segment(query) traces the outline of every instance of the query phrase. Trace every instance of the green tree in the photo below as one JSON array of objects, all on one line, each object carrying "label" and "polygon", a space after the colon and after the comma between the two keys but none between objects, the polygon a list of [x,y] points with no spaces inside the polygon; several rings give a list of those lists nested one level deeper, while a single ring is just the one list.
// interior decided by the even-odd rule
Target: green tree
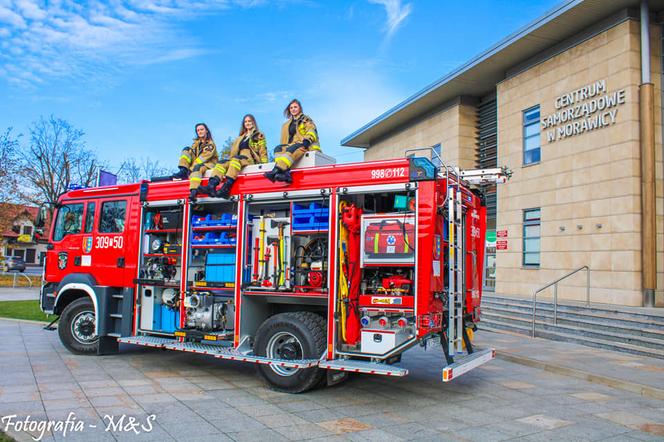
[{"label": "green tree", "polygon": [[224,161],[228,159],[229,159],[230,155],[231,148],[234,140],[232,137],[227,137],[223,143],[221,148],[218,153],[219,155],[220,161]]}]

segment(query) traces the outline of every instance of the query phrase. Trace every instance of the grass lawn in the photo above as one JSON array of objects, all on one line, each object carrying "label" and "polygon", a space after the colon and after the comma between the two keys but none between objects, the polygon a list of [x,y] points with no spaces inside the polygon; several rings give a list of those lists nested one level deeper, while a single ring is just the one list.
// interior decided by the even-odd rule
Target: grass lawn
[{"label": "grass lawn", "polygon": [[39,307],[39,301],[35,300],[23,300],[19,301],[0,301],[0,317],[8,318],[32,320],[37,321],[45,321],[49,322],[55,319],[56,315],[47,315],[42,312]]},{"label": "grass lawn", "polygon": [[15,442],[15,439],[12,438],[5,434],[4,432],[0,431],[0,442]]}]

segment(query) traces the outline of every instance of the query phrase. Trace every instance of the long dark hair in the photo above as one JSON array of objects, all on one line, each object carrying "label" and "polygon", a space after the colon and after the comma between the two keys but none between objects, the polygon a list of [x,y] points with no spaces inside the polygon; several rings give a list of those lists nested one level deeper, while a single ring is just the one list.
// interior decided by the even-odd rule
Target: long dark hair
[{"label": "long dark hair", "polygon": [[198,138],[198,134],[197,134],[196,130],[199,126],[203,126],[206,129],[207,133],[206,137],[206,141],[213,141],[213,138],[212,133],[208,127],[205,123],[197,123],[195,126],[195,130],[196,138]]},{"label": "long dark hair", "polygon": [[301,115],[303,112],[304,114],[303,109],[301,102],[297,99],[293,98],[288,104],[284,110],[284,117],[288,119],[292,117],[289,108],[291,104],[296,103],[299,105]]},{"label": "long dark hair", "polygon": [[253,123],[255,132],[256,131],[257,133],[259,130],[255,117],[251,114],[245,114],[242,119],[241,128],[239,134],[240,136],[244,135],[245,132],[246,134],[246,130],[244,124],[246,118],[250,118]]}]

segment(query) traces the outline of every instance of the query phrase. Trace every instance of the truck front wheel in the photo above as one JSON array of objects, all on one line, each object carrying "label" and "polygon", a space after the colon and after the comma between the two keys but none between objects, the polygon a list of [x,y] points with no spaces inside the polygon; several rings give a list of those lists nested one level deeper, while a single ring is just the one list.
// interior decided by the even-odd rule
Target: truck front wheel
[{"label": "truck front wheel", "polygon": [[96,354],[98,350],[99,340],[96,329],[95,320],[95,310],[92,302],[89,298],[85,297],[76,300],[69,304],[64,310],[59,319],[58,330],[59,336],[61,341],[66,348],[73,353],[80,354]]},{"label": "truck front wheel", "polygon": [[[319,359],[326,348],[326,342],[325,321],[321,316],[310,312],[293,312],[278,314],[267,319],[260,327],[257,332],[254,348],[257,355],[264,356],[274,359],[298,360],[307,359]],[[259,372],[272,389],[283,392],[292,393],[299,393],[307,391],[320,383],[326,371],[316,368],[300,369],[260,364],[258,368]]]}]

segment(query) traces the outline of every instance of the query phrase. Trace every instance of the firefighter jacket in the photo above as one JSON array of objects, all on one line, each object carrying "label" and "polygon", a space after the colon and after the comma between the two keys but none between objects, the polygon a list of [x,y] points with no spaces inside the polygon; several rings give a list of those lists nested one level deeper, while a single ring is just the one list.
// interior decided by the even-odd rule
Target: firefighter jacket
[{"label": "firefighter jacket", "polygon": [[[247,156],[251,164],[267,163],[268,159],[266,138],[262,132],[253,129],[252,131],[240,136],[235,139],[231,148],[229,156],[231,159],[242,155]],[[248,143],[243,143],[244,139],[248,139]]]},{"label": "firefighter jacket", "polygon": [[218,161],[218,155],[216,146],[213,140],[203,140],[196,138],[191,146],[192,147],[186,147],[182,150],[178,166],[186,167],[193,171],[200,169],[204,164],[207,169],[211,169]]},{"label": "firefighter jacket", "polygon": [[[288,145],[298,143],[302,143],[303,139],[308,139],[311,143],[308,150],[320,150],[320,144],[316,126],[312,119],[304,114],[300,114],[300,116],[295,120],[292,118],[285,122],[281,130],[281,136],[280,145]],[[291,124],[295,124],[295,131],[291,136],[290,129]]]}]

